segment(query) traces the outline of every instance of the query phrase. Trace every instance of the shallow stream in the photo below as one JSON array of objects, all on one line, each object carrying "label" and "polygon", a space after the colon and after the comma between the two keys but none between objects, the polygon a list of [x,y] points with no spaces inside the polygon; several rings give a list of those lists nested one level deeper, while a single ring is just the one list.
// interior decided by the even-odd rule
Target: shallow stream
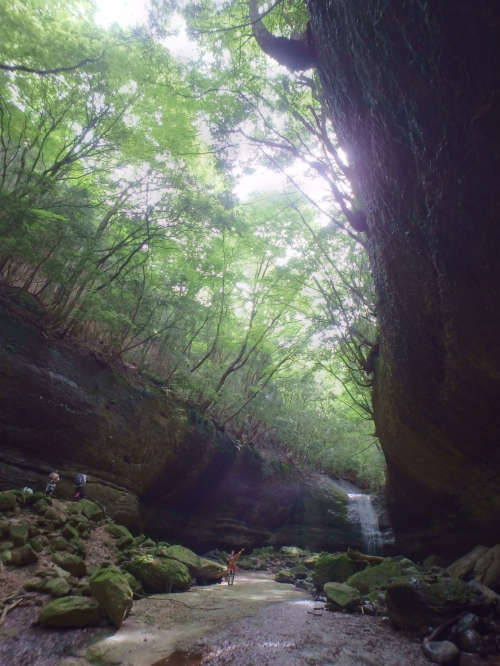
[{"label": "shallow stream", "polygon": [[[195,587],[183,594],[159,595],[134,602],[132,612],[118,632],[109,627],[91,629],[59,631],[30,626],[38,611],[34,608],[14,609],[0,629],[0,664],[7,666],[428,666],[429,662],[423,657],[421,642],[381,624],[380,619],[364,615],[335,613],[324,610],[322,603],[314,602],[308,594],[288,584],[277,584],[267,573],[239,573],[233,587],[223,584],[204,587]],[[461,666],[491,666],[500,664],[497,656],[481,660],[477,655],[462,654]]]}]

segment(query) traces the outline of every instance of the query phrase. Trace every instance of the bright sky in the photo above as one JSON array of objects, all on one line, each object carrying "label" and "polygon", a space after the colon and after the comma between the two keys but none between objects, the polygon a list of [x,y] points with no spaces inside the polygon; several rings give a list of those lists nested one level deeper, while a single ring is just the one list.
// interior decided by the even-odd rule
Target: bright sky
[{"label": "bright sky", "polygon": [[[108,26],[114,22],[119,23],[123,27],[147,22],[147,0],[96,0],[98,11],[96,18],[98,23],[104,26]],[[251,193],[257,191],[279,191],[286,187],[291,187],[283,175],[259,166],[254,174],[242,177],[235,189],[235,193],[241,201],[248,198]],[[183,22],[180,18],[178,24],[171,26],[180,32],[177,36],[166,38],[164,44],[173,55],[183,61],[188,61],[193,54],[193,44],[188,41]],[[308,195],[314,199],[319,200],[324,190],[323,180],[319,178],[314,181],[308,181]],[[291,177],[300,181],[303,165],[298,164],[287,170]]]},{"label": "bright sky", "polygon": [[118,22],[120,25],[125,26],[141,23],[145,23],[147,19],[147,4],[145,0],[97,0],[96,4],[98,8],[97,22],[102,25],[107,26],[114,22]]}]

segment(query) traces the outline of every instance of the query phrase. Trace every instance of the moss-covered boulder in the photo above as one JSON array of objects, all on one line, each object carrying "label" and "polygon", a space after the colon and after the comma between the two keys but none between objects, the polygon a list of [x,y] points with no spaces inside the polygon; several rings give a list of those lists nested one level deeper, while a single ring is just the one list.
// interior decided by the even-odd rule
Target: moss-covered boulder
[{"label": "moss-covered boulder", "polygon": [[33,507],[36,513],[41,516],[44,515],[49,506],[45,498],[43,498],[38,500],[34,503]]},{"label": "moss-covered boulder", "polygon": [[168,592],[170,589],[175,590],[183,590],[188,588],[191,583],[191,577],[188,567],[178,560],[166,558],[155,558],[150,555],[143,555],[133,559],[130,565],[130,571],[136,578],[140,580],[146,590],[154,592]]},{"label": "moss-covered boulder", "polygon": [[9,563],[19,567],[27,566],[28,565],[33,564],[38,561],[38,555],[31,546],[31,545],[27,543],[20,548],[16,548],[11,551],[5,551],[11,553],[11,559]]},{"label": "moss-covered boulder", "polygon": [[61,551],[65,550],[68,544],[67,540],[63,537],[61,536],[57,536],[50,540],[50,546],[52,551]]},{"label": "moss-covered boulder", "polygon": [[137,592],[142,589],[142,587],[141,583],[137,580],[135,576],[128,572],[122,572],[122,574],[128,583],[130,587],[134,593]]},{"label": "moss-covered boulder", "polygon": [[477,561],[474,567],[473,574],[475,580],[498,593],[500,590],[500,545],[496,545],[483,554]]},{"label": "moss-covered boulder", "polygon": [[13,511],[17,506],[17,500],[15,494],[9,491],[5,492],[0,492],[0,511]]},{"label": "moss-covered boulder", "polygon": [[282,569],[277,572],[275,576],[274,580],[279,583],[285,583],[294,584],[295,580],[295,576],[290,569]]},{"label": "moss-covered boulder", "polygon": [[66,579],[61,577],[62,578],[51,578],[44,582],[43,586],[39,587],[39,590],[51,595],[52,596],[58,598],[65,597],[71,594],[72,589]]},{"label": "moss-covered boulder", "polygon": [[42,552],[43,548],[41,543],[36,539],[31,539],[27,542],[35,552],[38,553]]},{"label": "moss-covered boulder", "polygon": [[337,582],[342,583],[346,581],[357,571],[356,566],[352,560],[345,554],[340,554],[330,555],[329,554],[318,557],[315,563],[313,575],[313,582],[317,590],[323,590],[324,584],[328,582]]},{"label": "moss-covered boulder", "polygon": [[309,569],[302,564],[300,564],[292,568],[292,572],[294,575],[296,579],[306,579],[309,573]]},{"label": "moss-covered boulder", "polygon": [[304,555],[304,551],[301,549],[297,547],[293,546],[283,546],[282,548],[281,546],[279,553],[285,555],[293,557],[298,557]]},{"label": "moss-covered boulder", "polygon": [[70,515],[67,522],[78,530],[79,534],[87,530],[89,526],[89,521],[87,517],[83,515]]},{"label": "moss-covered boulder", "polygon": [[9,532],[9,540],[14,543],[14,546],[19,547],[24,546],[27,542],[29,538],[29,526],[25,524],[20,524],[16,525],[11,525]]},{"label": "moss-covered boulder", "polygon": [[35,577],[28,579],[22,584],[23,589],[29,592],[36,591],[39,589],[40,583],[40,579]]},{"label": "moss-covered boulder", "polygon": [[39,558],[37,553],[31,544],[27,543],[18,550],[21,556],[22,562],[22,566],[26,566],[37,562]]},{"label": "moss-covered boulder", "polygon": [[199,557],[199,567],[196,573],[196,580],[203,583],[208,583],[215,582],[222,579],[225,575],[227,571],[227,567],[226,566],[214,561]]},{"label": "moss-covered boulder", "polygon": [[495,600],[485,595],[479,590],[457,578],[437,576],[430,582],[427,578],[419,579],[414,576],[404,576],[396,579],[387,586],[386,596],[387,614],[395,625],[403,629],[414,630],[424,627],[436,626],[466,610],[477,615],[487,615],[495,609]]},{"label": "moss-covered boulder", "polygon": [[67,539],[69,540],[73,538],[77,538],[79,537],[79,533],[77,529],[68,522],[64,526],[62,532],[62,536]]},{"label": "moss-covered boulder", "polygon": [[104,610],[115,626],[119,628],[129,613],[132,606],[133,594],[132,590],[125,576],[117,569],[113,567],[108,568],[97,571],[89,578],[89,584],[92,595],[97,599]]},{"label": "moss-covered boulder", "polygon": [[118,538],[116,542],[115,543],[117,549],[122,550],[128,547],[132,544],[133,540],[133,539],[132,535],[125,535],[119,538]]},{"label": "moss-covered boulder", "polygon": [[302,559],[302,564],[307,567],[310,571],[314,570],[317,561],[321,556],[320,554],[316,553],[308,557],[303,560]]},{"label": "moss-covered boulder", "polygon": [[109,523],[108,530],[111,535],[118,539],[127,536],[131,537],[131,541],[133,538],[129,530],[124,526],[113,523]]},{"label": "moss-covered boulder", "polygon": [[483,546],[476,546],[474,549],[457,560],[450,565],[447,570],[450,575],[457,578],[467,579],[472,576],[472,573],[477,562],[490,548]]},{"label": "moss-covered boulder", "polygon": [[56,553],[52,559],[55,564],[71,574],[73,576],[77,578],[86,575],[86,564],[82,558],[76,555],[61,555],[60,553]]},{"label": "moss-covered boulder", "polygon": [[237,564],[237,566],[244,570],[248,570],[252,568],[254,565],[250,556],[242,556],[238,559]]},{"label": "moss-covered boulder", "polygon": [[187,548],[178,545],[174,545],[164,549],[164,553],[163,556],[172,559],[179,561],[187,567],[191,575],[196,575],[200,568],[200,559],[194,552]]},{"label": "moss-covered boulder", "polygon": [[76,596],[72,596],[54,600],[45,606],[38,616],[36,623],[47,626],[61,628],[77,628],[95,625],[99,619],[101,610],[99,603],[96,599]]},{"label": "moss-covered boulder", "polygon": [[355,574],[346,580],[347,584],[358,589],[361,594],[365,595],[376,589],[386,589],[389,584],[396,578],[406,575],[421,576],[420,572],[417,566],[409,560],[404,558],[386,558],[381,564],[369,567],[362,571]]},{"label": "moss-covered boulder", "polygon": [[93,521],[97,521],[101,520],[104,516],[104,512],[101,507],[97,504],[93,502],[86,499],[79,500],[79,505],[81,506],[83,515],[87,517],[88,519]]},{"label": "moss-covered boulder", "polygon": [[1,563],[7,566],[9,566],[13,565],[13,560],[12,551],[8,549],[7,549],[2,552],[2,554],[0,558]]},{"label": "moss-covered boulder", "polygon": [[328,602],[336,609],[346,611],[352,611],[361,603],[361,597],[359,592],[357,589],[343,583],[330,582],[324,584],[323,590]]}]

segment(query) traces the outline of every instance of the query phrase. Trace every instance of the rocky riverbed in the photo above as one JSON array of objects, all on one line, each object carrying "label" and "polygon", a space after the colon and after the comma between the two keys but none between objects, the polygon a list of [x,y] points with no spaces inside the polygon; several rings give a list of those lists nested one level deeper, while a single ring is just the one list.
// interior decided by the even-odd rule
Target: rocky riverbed
[{"label": "rocky riverbed", "polygon": [[420,642],[401,633],[395,633],[376,618],[360,615],[349,615],[325,611],[323,603],[314,601],[306,593],[291,586],[277,583],[266,573],[239,573],[234,586],[222,585],[192,588],[189,592],[171,597],[160,595],[134,604],[131,615],[114,635],[99,640],[89,647],[80,648],[78,657],[68,656],[60,662],[61,666],[89,666],[93,664],[119,664],[123,666],[224,666],[228,665],[249,666],[285,665],[290,666],[323,665],[338,666],[423,666],[429,663],[423,655]]},{"label": "rocky riverbed", "polygon": [[144,534],[134,537],[125,526],[113,522],[102,505],[85,499],[77,503],[45,498],[41,493],[14,490],[0,494],[0,662],[13,666],[89,666],[93,664],[133,666],[171,666],[279,664],[327,666],[376,666],[435,663],[451,666],[473,666],[481,656],[484,664],[498,664],[500,651],[500,545],[491,548],[479,546],[446,568],[439,557],[430,557],[421,564],[400,556],[383,558],[356,552],[316,553],[293,546],[259,548],[240,557],[236,585],[227,585],[227,553],[215,549],[201,556],[179,544],[157,542]]}]

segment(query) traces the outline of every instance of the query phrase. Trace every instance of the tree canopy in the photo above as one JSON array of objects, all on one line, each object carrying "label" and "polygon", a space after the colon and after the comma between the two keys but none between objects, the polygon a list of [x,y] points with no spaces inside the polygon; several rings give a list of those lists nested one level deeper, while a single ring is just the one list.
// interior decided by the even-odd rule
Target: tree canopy
[{"label": "tree canopy", "polygon": [[[91,2],[33,0],[21,3],[0,2],[0,14],[6,38],[0,45],[0,269],[3,285],[18,301],[43,313],[46,336],[78,339],[112,361],[120,360],[148,375],[152,382],[205,409],[223,428],[231,428],[244,445],[283,447],[296,461],[376,487],[384,477],[383,459],[373,430],[370,388],[377,347],[376,312],[363,232],[364,219],[349,182],[349,160],[338,147],[319,82],[312,71],[295,75],[265,59],[253,39],[247,3],[216,4],[209,1],[178,7],[173,3],[153,4],[149,25],[129,28],[99,26]],[[284,35],[305,28],[305,10],[299,2],[267,14],[266,25]],[[172,19],[183,17],[192,46],[192,58],[186,63],[169,51]],[[261,174],[261,188],[244,196],[237,192],[252,176]],[[266,175],[280,184],[274,191],[264,186]]]}]

